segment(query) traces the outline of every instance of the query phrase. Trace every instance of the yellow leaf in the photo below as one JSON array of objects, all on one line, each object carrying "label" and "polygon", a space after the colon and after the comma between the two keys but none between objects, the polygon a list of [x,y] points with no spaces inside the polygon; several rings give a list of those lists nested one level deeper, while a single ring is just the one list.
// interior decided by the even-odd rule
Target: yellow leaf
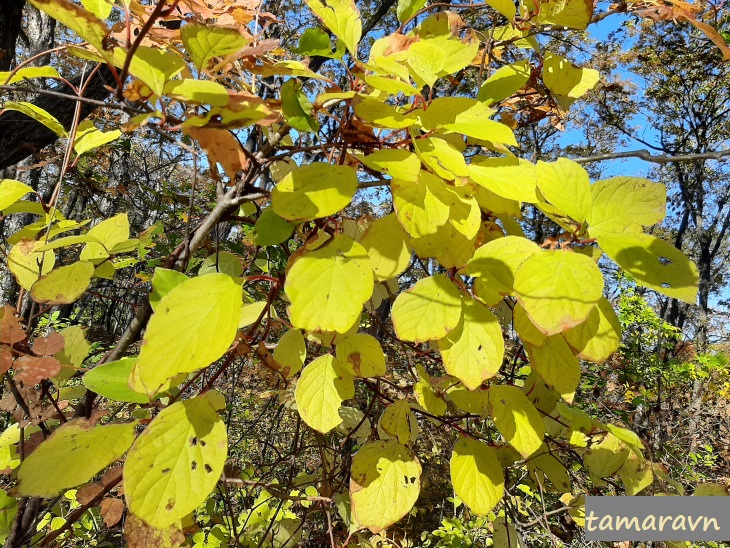
[{"label": "yellow leaf", "polygon": [[[543,79],[545,84],[554,95],[563,109],[567,109],[574,101],[596,86],[601,78],[599,72],[593,69],[576,67],[565,58],[548,52],[544,55],[543,66]],[[573,0],[582,2],[584,0]]]},{"label": "yellow leaf", "polygon": [[471,180],[475,183],[503,198],[520,202],[536,203],[540,201],[537,195],[537,179],[534,165],[529,162],[510,157],[498,158],[474,157],[468,167]]},{"label": "yellow leaf", "polygon": [[332,33],[340,39],[346,46],[353,58],[357,59],[358,55],[357,49],[362,33],[362,22],[358,8],[353,0],[307,0],[307,4],[314,13]]},{"label": "yellow leaf", "polygon": [[273,359],[282,366],[282,373],[285,378],[290,378],[297,374],[302,368],[306,358],[307,352],[305,340],[300,330],[292,329],[286,332],[279,340],[274,350]]},{"label": "yellow leaf", "polygon": [[199,71],[205,69],[212,58],[221,57],[239,50],[250,41],[237,30],[209,25],[196,22],[187,22],[182,28],[180,34],[185,47]]},{"label": "yellow leaf", "polygon": [[411,410],[410,405],[406,399],[402,399],[390,405],[383,411],[378,424],[378,431],[381,439],[385,440],[395,438],[401,445],[412,445],[416,440],[418,436],[419,430],[417,419]]},{"label": "yellow leaf", "polygon": [[361,527],[365,527],[375,534],[397,522],[409,512],[415,503],[420,493],[420,484],[421,466],[418,460],[408,448],[394,440],[367,443],[361,447],[352,460],[350,487],[350,496],[353,515],[357,524]]},{"label": "yellow leaf", "polygon": [[368,334],[360,333],[347,336],[336,344],[336,354],[339,361],[344,368],[354,376],[366,378],[384,376],[386,373],[386,359],[382,347],[376,338]]},{"label": "yellow leaf", "polygon": [[567,403],[572,403],[574,395],[580,380],[581,369],[578,361],[561,335],[555,335],[547,338],[541,347],[534,347],[529,344],[525,344],[532,370],[544,381],[546,385],[559,394]]},{"label": "yellow leaf", "polygon": [[501,500],[504,495],[504,485],[503,472],[494,450],[483,442],[461,436],[454,446],[450,464],[450,472],[455,494],[475,513],[481,515],[487,515]]},{"label": "yellow leaf", "polygon": [[451,197],[445,189],[443,182],[437,177],[425,171],[421,171],[416,183],[394,180],[391,185],[394,206],[397,217],[406,232],[413,238],[419,238],[435,233],[446,224],[449,218]]},{"label": "yellow leaf", "polygon": [[462,313],[461,297],[459,291],[445,274],[437,274],[418,281],[413,287],[398,295],[393,305],[392,318],[396,333],[400,339],[415,342],[441,339],[458,326]]},{"label": "yellow leaf", "polygon": [[373,222],[363,236],[360,242],[367,251],[373,268],[375,281],[380,282],[397,277],[405,271],[410,263],[411,253],[406,234],[399,222],[395,214],[390,214]]},{"label": "yellow leaf", "polygon": [[271,193],[272,205],[274,212],[281,217],[290,221],[302,221],[331,216],[338,212],[349,204],[357,189],[358,182],[355,170],[348,166],[338,166],[320,162],[302,166],[290,172],[282,178]]},{"label": "yellow leaf", "polygon": [[[525,238],[514,236],[507,236],[489,242],[477,249],[473,257],[467,265],[466,273],[471,276],[475,276],[482,280],[483,284],[493,291],[501,295],[510,295],[514,292],[515,273],[522,264],[534,254],[540,252],[540,248],[533,242]],[[500,299],[486,304],[496,304]]]},{"label": "yellow leaf", "polygon": [[290,301],[289,314],[292,324],[296,327],[315,332],[333,332],[346,333],[358,319],[363,305],[372,295],[374,281],[371,262],[364,248],[345,235],[337,235],[327,244],[315,250],[292,258],[285,284],[285,292]]},{"label": "yellow leaf", "polygon": [[526,459],[541,448],[544,435],[544,423],[542,417],[537,410],[518,387],[505,385],[496,385],[490,387],[488,391],[490,413],[496,427],[508,443],[518,451]]},{"label": "yellow leaf", "polygon": [[17,283],[23,288],[30,291],[33,285],[41,276],[46,274],[52,270],[55,263],[55,254],[51,251],[40,252],[36,250],[44,245],[42,241],[22,240],[10,249],[7,259],[8,269],[15,275]]},{"label": "yellow leaf", "polygon": [[587,256],[564,250],[543,250],[530,256],[515,272],[514,289],[518,300],[537,327],[548,336],[560,333],[585,321],[601,297],[603,288],[603,277],[597,265]]},{"label": "yellow leaf", "polygon": [[327,433],[343,421],[338,411],[343,401],[354,397],[354,382],[352,377],[332,355],[326,354],[316,359],[304,368],[295,388],[295,398],[299,414],[304,422],[312,428],[322,433]]},{"label": "yellow leaf", "polygon": [[44,304],[66,304],[73,303],[81,297],[89,285],[95,269],[92,263],[84,261],[80,261],[70,265],[61,267],[53,270],[33,284],[31,294],[35,301]]},{"label": "yellow leaf", "polygon": [[501,327],[496,317],[486,306],[477,301],[470,299],[465,299],[462,304],[463,313],[459,325],[455,328],[443,339],[439,340],[439,347],[446,372],[461,380],[466,387],[471,390],[477,389],[483,381],[496,375],[502,365],[504,350],[504,342]]},{"label": "yellow leaf", "polygon": [[153,396],[167,380],[180,373],[188,373],[207,366],[222,356],[233,342],[239,323],[242,298],[241,286],[228,275],[215,273],[186,280],[173,288],[159,302],[145,332],[140,354],[130,379],[130,386],[133,390]]},{"label": "yellow leaf", "polygon": [[564,332],[563,335],[567,343],[576,351],[579,358],[597,363],[602,363],[612,355],[618,348],[621,341],[621,325],[609,301],[602,297],[588,317],[585,322]]},{"label": "yellow leaf", "polygon": [[105,24],[90,12],[77,5],[67,0],[29,0],[29,2],[37,8],[55,19],[75,33],[82,39],[93,45],[99,53],[105,54],[104,42],[109,32]]}]

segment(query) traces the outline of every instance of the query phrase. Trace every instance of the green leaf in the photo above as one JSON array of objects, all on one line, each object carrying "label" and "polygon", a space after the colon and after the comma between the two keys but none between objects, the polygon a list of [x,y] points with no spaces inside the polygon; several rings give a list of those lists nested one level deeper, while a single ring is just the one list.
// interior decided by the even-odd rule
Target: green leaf
[{"label": "green leaf", "polygon": [[418,423],[414,413],[411,410],[410,405],[406,399],[402,399],[390,405],[383,411],[378,424],[378,431],[381,438],[385,440],[395,438],[400,444],[407,445],[412,445],[416,441],[419,431]]},{"label": "green leaf", "polygon": [[321,162],[315,162],[297,168],[283,177],[277,184],[271,195],[273,209],[276,214],[289,221],[302,221],[331,216],[338,212],[349,204],[357,189],[358,182],[355,170],[349,166],[339,165],[333,165]]},{"label": "green leaf", "polygon": [[584,222],[591,212],[592,203],[590,182],[588,174],[580,164],[564,158],[560,158],[555,162],[549,162],[538,161],[536,169],[538,188],[549,202],[578,223]]},{"label": "green leaf", "polygon": [[197,508],[211,493],[221,477],[227,454],[227,437],[225,425],[207,394],[192,399],[175,403],[162,410],[139,437],[130,451],[124,465],[124,492],[127,505],[131,512],[155,528],[162,529],[176,522]]},{"label": "green leaf", "polygon": [[578,361],[561,335],[555,335],[547,338],[541,347],[534,347],[529,344],[525,345],[533,371],[539,375],[547,386],[559,394],[567,403],[572,403],[574,395],[580,381],[581,368]]},{"label": "green leaf", "polygon": [[272,208],[268,207],[262,211],[255,224],[254,231],[254,242],[260,246],[272,246],[286,241],[291,237],[296,227],[296,223],[290,222],[276,214]]},{"label": "green leaf", "polygon": [[399,22],[403,24],[409,20],[426,5],[427,0],[398,0],[396,13]]},{"label": "green leaf", "polygon": [[234,278],[242,277],[244,269],[239,256],[233,253],[224,251],[208,256],[203,262],[198,272],[199,276],[217,272],[226,274]]},{"label": "green leaf", "polygon": [[411,253],[407,235],[400,224],[395,214],[391,214],[376,220],[368,227],[360,242],[366,250],[370,258],[376,282],[385,281],[396,277],[403,273],[409,266],[411,258]]},{"label": "green leaf", "polygon": [[0,489],[0,542],[5,542],[13,527],[17,510],[18,501],[14,498],[8,496],[5,490]]},{"label": "green leaf", "polygon": [[403,129],[410,127],[418,123],[418,119],[414,113],[403,113],[394,107],[382,101],[360,94],[354,97],[352,102],[355,113],[359,118],[373,126],[378,128]]},{"label": "green leaf", "polygon": [[[633,452],[630,452],[626,460],[617,471],[617,474],[624,484],[627,496],[634,496],[653,483],[653,477],[652,464]],[[696,489],[694,495],[698,494]]]},{"label": "green leaf", "polygon": [[609,301],[602,297],[588,317],[585,322],[564,332],[563,335],[567,343],[576,351],[579,358],[597,363],[602,363],[612,355],[618,348],[621,341],[621,325]]},{"label": "green leaf", "polygon": [[316,332],[333,332],[346,333],[358,319],[364,302],[368,300],[372,294],[374,282],[370,260],[364,248],[345,235],[337,235],[327,244],[313,251],[292,257],[285,284],[285,292],[291,303],[288,310],[292,324],[296,327]]},{"label": "green leaf", "polygon": [[167,293],[159,302],[146,330],[138,360],[130,380],[130,387],[137,392],[143,392],[151,396],[157,393],[167,380],[180,373],[188,373],[207,366],[219,358],[227,351],[235,336],[238,327],[242,298],[241,286],[226,274],[211,274],[183,281]]},{"label": "green leaf", "polygon": [[362,23],[359,11],[354,0],[307,0],[307,5],[329,30],[343,42],[354,59],[358,57],[357,49],[362,33]]},{"label": "green leaf", "polygon": [[634,276],[638,283],[662,294],[692,304],[696,301],[699,277],[696,265],[679,250],[666,241],[653,236],[641,233],[614,234],[608,233],[599,233],[597,240],[602,250],[625,271]]},{"label": "green leaf", "polygon": [[97,366],[84,374],[82,380],[85,387],[94,392],[108,399],[115,401],[137,403],[149,403],[150,397],[146,394],[135,392],[128,386],[128,381],[133,368],[137,360],[134,356],[122,359]]},{"label": "green leaf", "polygon": [[[163,95],[166,83],[186,68],[186,64],[181,57],[174,53],[151,47],[139,46],[136,50],[129,66],[129,72],[148,86],[157,97]],[[115,48],[114,53],[114,62],[119,66],[124,66],[128,52],[122,48]]]},{"label": "green leaf", "polygon": [[526,459],[536,452],[542,445],[544,433],[544,422],[538,411],[518,387],[505,385],[496,385],[490,387],[488,391],[490,413],[495,425],[506,441],[520,453]]},{"label": "green leaf", "polygon": [[445,189],[442,181],[437,176],[422,170],[418,176],[418,180],[415,184],[404,181],[394,180],[391,185],[393,197],[393,203],[397,217],[405,231],[413,238],[419,238],[435,233],[448,222],[450,210],[450,196]]},{"label": "green leaf", "polygon": [[439,341],[439,347],[446,372],[461,380],[468,389],[475,390],[481,385],[483,381],[496,375],[502,365],[504,350],[504,342],[501,327],[495,315],[484,305],[478,301],[471,299],[464,299],[462,303],[463,314],[459,323],[447,336]]},{"label": "green leaf", "polygon": [[396,334],[402,340],[417,342],[441,339],[458,326],[462,313],[461,297],[458,289],[448,278],[445,274],[438,274],[420,280],[413,286],[406,291],[399,294],[394,303],[391,313]]},{"label": "green leaf", "polygon": [[36,302],[47,304],[66,304],[73,303],[81,297],[88,287],[94,272],[94,266],[91,262],[82,261],[55,269],[34,283],[31,290],[31,295]]},{"label": "green leaf", "polygon": [[502,144],[517,145],[512,130],[505,125],[490,119],[494,112],[483,103],[474,99],[462,97],[444,97],[433,100],[420,118],[423,128],[429,131],[439,129],[460,134],[477,139],[489,141]]},{"label": "green leaf", "polygon": [[473,182],[501,197],[520,202],[537,203],[541,200],[537,197],[537,182],[536,167],[529,162],[511,157],[497,158],[491,158],[476,156],[468,167],[470,177]]},{"label": "green leaf", "polygon": [[8,179],[3,179],[0,183],[0,211],[4,210],[15,203],[26,194],[34,192],[34,190],[29,186],[19,181]]},{"label": "green leaf", "polygon": [[585,321],[602,295],[603,285],[603,277],[598,267],[589,257],[566,250],[544,250],[531,256],[515,271],[514,288],[518,300],[537,327],[548,336],[560,333]]},{"label": "green leaf", "polygon": [[65,0],[29,0],[30,3],[40,10],[46,13],[76,34],[83,40],[87,41],[92,45],[101,53],[105,52],[104,42],[109,32],[105,24],[94,15],[81,7]]},{"label": "green leaf", "polygon": [[417,155],[406,150],[398,149],[382,149],[360,159],[363,164],[372,169],[389,175],[394,179],[410,182],[416,182],[421,168],[421,162]]},{"label": "green leaf", "polygon": [[468,275],[478,277],[491,291],[496,293],[496,297],[486,304],[495,305],[501,300],[501,296],[513,294],[514,290],[515,274],[519,267],[534,254],[542,251],[535,243],[528,239],[516,236],[507,236],[489,242],[477,249],[473,257],[467,264],[466,271]]},{"label": "green leaf", "polygon": [[343,401],[354,397],[354,382],[352,376],[332,355],[327,354],[317,358],[304,368],[295,388],[295,398],[299,414],[304,422],[312,428],[322,433],[327,433],[343,421],[338,412]]},{"label": "green leaf", "polygon": [[305,340],[300,330],[294,329],[290,329],[280,338],[274,350],[273,357],[276,362],[282,366],[281,374],[286,378],[290,378],[297,374],[302,368],[306,358],[307,352]]},{"label": "green leaf", "polygon": [[99,223],[92,228],[87,232],[87,236],[95,238],[99,243],[92,242],[87,244],[82,251],[80,255],[80,260],[91,261],[96,261],[108,258],[111,250],[116,245],[125,241],[129,238],[129,222],[127,213],[121,213]]},{"label": "green leaf", "polygon": [[350,486],[350,495],[353,515],[359,527],[365,527],[375,534],[397,522],[409,512],[415,503],[420,493],[420,484],[421,466],[418,460],[408,448],[394,440],[367,443],[361,447],[352,460]]},{"label": "green leaf", "polygon": [[56,68],[50,66],[34,67],[30,66],[19,69],[11,76],[11,72],[0,72],[0,84],[5,85],[9,85],[29,79],[38,78],[53,78],[60,79],[61,77]]},{"label": "green leaf", "polygon": [[174,288],[189,279],[184,273],[173,270],[157,267],[153,275],[152,282],[152,290],[149,297],[151,307],[156,310],[158,304],[162,298],[166,295]]},{"label": "green leaf", "polygon": [[616,177],[595,182],[591,188],[592,194],[592,209],[588,219],[591,235],[595,237],[600,233],[635,232],[640,232],[642,226],[650,226],[662,221],[665,215],[666,207],[666,187],[662,184],[635,177]]},{"label": "green leaf", "polygon": [[168,96],[182,102],[216,106],[225,106],[230,102],[230,97],[226,88],[219,83],[208,80],[204,80],[185,78],[180,80],[173,80],[168,82],[164,88],[164,93]]},{"label": "green leaf", "polygon": [[[576,67],[565,58],[548,52],[543,58],[543,79],[545,84],[554,95],[559,104],[565,110],[577,99],[596,86],[601,78],[599,72],[593,69]],[[581,2],[584,0],[576,0]]]},{"label": "green leaf", "polygon": [[291,127],[301,132],[317,132],[319,128],[317,120],[312,116],[313,106],[302,89],[301,83],[295,79],[290,79],[285,82],[281,88],[282,111],[287,121]]},{"label": "green leaf", "polygon": [[[531,70],[529,60],[525,59],[500,68],[491,75],[484,83],[480,89],[477,96],[477,100],[482,102],[489,106],[509,97],[523,87],[527,82],[531,74]],[[497,0],[504,3],[507,10],[511,7],[512,15],[514,15],[515,8],[513,3],[505,0]]]},{"label": "green leaf", "polygon": [[337,358],[342,366],[351,374],[357,377],[362,377],[366,378],[384,376],[386,373],[386,359],[382,347],[376,338],[368,334],[360,333],[359,334],[349,335],[337,343],[336,350]]},{"label": "green leaf", "polygon": [[34,283],[38,280],[41,275],[45,275],[52,270],[55,263],[55,256],[53,251],[40,252],[36,250],[43,245],[43,241],[26,240],[22,240],[13,246],[8,254],[7,261],[8,269],[15,275],[17,283],[23,288],[30,291]]},{"label": "green leaf", "polygon": [[237,51],[247,44],[249,40],[238,31],[233,29],[193,22],[187,22],[181,29],[181,37],[185,47],[199,71],[205,69],[212,57],[221,57]]},{"label": "green leaf", "polygon": [[482,442],[464,436],[460,436],[454,447],[450,463],[450,472],[455,494],[475,513],[481,515],[487,515],[501,500],[504,495],[504,482],[502,468],[493,449]]},{"label": "green leaf", "polygon": [[45,110],[31,103],[25,102],[5,101],[1,108],[7,110],[20,112],[40,123],[60,137],[67,137],[67,131],[59,121],[52,115]]},{"label": "green leaf", "polygon": [[326,32],[318,28],[309,28],[304,31],[299,40],[297,48],[294,49],[294,52],[304,56],[314,56],[316,55],[328,57],[332,55],[332,46],[330,37]]},{"label": "green leaf", "polygon": [[106,467],[121,457],[133,443],[136,423],[112,424],[90,428],[86,420],[74,420],[61,426],[32,453],[22,463],[17,473],[18,484],[11,492],[13,496],[31,497],[51,497],[66,489],[85,483]]},{"label": "green leaf", "polygon": [[84,360],[88,354],[91,347],[86,340],[84,333],[85,329],[80,326],[69,326],[60,331],[65,341],[64,348],[53,356],[63,364],[72,366],[76,369],[80,368]]}]

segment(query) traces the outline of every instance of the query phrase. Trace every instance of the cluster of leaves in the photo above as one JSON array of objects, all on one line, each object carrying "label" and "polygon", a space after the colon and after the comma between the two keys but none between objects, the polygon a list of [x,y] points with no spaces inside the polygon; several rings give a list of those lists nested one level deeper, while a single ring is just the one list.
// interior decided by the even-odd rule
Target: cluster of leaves
[{"label": "cluster of leaves", "polygon": [[[425,2],[399,2],[400,31],[377,39],[361,61],[362,22],[356,5],[346,0],[306,2],[327,30],[307,29],[294,54],[333,58],[350,77],[346,90],[268,41],[257,41],[249,26],[268,17],[247,5],[185,1],[171,11],[129,0],[120,3],[29,0],[75,33],[84,43],[66,47],[71,55],[109,65],[119,83],[118,98],[136,103],[137,114],[122,128],[129,133],[149,124],[161,131],[181,131],[207,153],[211,174],[217,182],[217,202],[212,212],[151,276],[150,315],[139,352],[82,370],[88,346],[75,326],[30,342],[10,306],[3,309],[0,358],[17,411],[15,424],[3,433],[5,462],[17,481],[9,496],[50,498],[86,483],[121,459],[124,473],[103,476],[86,502],[121,509],[112,491],[122,483],[129,545],[181,544],[188,516],[203,504],[221,480],[229,450],[222,395],[214,389],[216,380],[235,359],[249,356],[277,374],[286,386],[276,393],[317,435],[355,442],[355,453],[323,453],[315,490],[302,498],[327,510],[334,500],[350,534],[365,529],[377,534],[407,516],[420,496],[419,420],[433,421],[457,434],[449,464],[453,491],[474,514],[492,517],[495,537],[511,538],[509,481],[526,473],[538,490],[557,493],[578,524],[583,494],[618,475],[630,496],[650,486],[657,468],[643,456],[641,439],[630,430],[597,420],[572,405],[581,380],[581,360],[601,365],[620,346],[621,325],[605,293],[599,261],[612,261],[644,287],[689,303],[696,299],[698,273],[693,263],[667,242],[643,231],[663,219],[666,205],[665,186],[630,176],[591,182],[584,168],[569,159],[532,163],[515,156],[514,118],[494,110],[525,88],[550,99],[550,111],[560,113],[598,82],[599,74],[540,48],[527,28],[552,25],[584,30],[593,16],[592,2],[521,2],[519,16],[512,3],[489,2],[506,19],[488,45],[451,10],[427,16],[406,32]],[[65,220],[55,204],[22,200],[33,189],[15,180],[0,182],[0,211],[5,215],[32,213],[40,219],[11,237],[7,265],[28,297],[43,308],[76,302],[98,278],[112,278],[131,263],[123,254],[144,254],[152,243],[151,230],[133,238],[124,212],[79,233],[90,221]],[[257,264],[229,251],[208,257],[195,276],[186,267],[193,253],[227,214],[252,220],[256,252],[285,252],[286,268],[261,273]],[[122,404],[112,418],[70,419],[56,403],[51,410],[29,407],[54,387],[61,390],[80,368],[84,390],[103,407]],[[101,132],[88,122],[67,133],[52,116],[29,103],[6,103],[66,137],[76,158],[120,136],[118,131]],[[433,97],[440,84],[465,72],[480,72],[499,48],[525,48],[524,58],[495,72],[470,95]],[[390,189],[386,216],[352,219],[343,214],[357,193],[376,186]],[[558,235],[535,243],[518,223],[524,206],[537,208],[559,228]],[[58,75],[48,68],[19,68],[4,77],[8,83]],[[19,433],[32,424],[46,439],[28,454]],[[380,327],[407,362],[407,373],[368,326]],[[276,77],[282,83],[273,99],[257,94],[257,80]],[[259,150],[241,147],[235,131],[259,132]],[[297,538],[302,520],[293,513],[276,529]],[[327,469],[349,469],[349,490],[333,484]],[[309,148],[328,119],[340,125],[335,135]],[[127,23],[110,30],[103,19],[121,10]],[[214,372],[200,390],[193,386],[207,368]],[[378,410],[377,429],[359,434]],[[154,18],[183,24],[153,28]],[[391,304],[390,317],[376,313]],[[275,181],[270,193],[261,181]],[[266,347],[273,332],[275,351]]]}]

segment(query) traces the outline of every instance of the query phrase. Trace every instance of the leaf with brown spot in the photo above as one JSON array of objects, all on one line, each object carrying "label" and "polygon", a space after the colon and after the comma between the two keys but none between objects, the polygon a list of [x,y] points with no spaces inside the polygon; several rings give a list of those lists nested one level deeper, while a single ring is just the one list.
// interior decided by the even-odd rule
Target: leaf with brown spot
[{"label": "leaf with brown spot", "polygon": [[36,339],[33,344],[32,349],[33,353],[39,356],[51,356],[56,353],[62,351],[65,345],[65,340],[62,334],[54,332],[47,336]]},{"label": "leaf with brown spot", "polygon": [[196,140],[206,152],[209,159],[211,175],[217,179],[217,172],[216,163],[220,163],[228,177],[234,179],[239,171],[247,169],[249,163],[241,145],[231,132],[225,129],[186,127],[183,132]]},{"label": "leaf with brown spot", "polygon": [[162,529],[157,529],[149,526],[143,521],[133,514],[129,513],[125,521],[124,528],[125,537],[129,548],[147,548],[152,546],[160,548],[175,548],[181,545],[185,540],[185,536],[179,528],[174,524]]},{"label": "leaf with brown spot", "polygon": [[100,495],[103,491],[103,486],[98,483],[91,483],[84,486],[78,489],[76,495],[76,499],[79,503],[83,505],[87,505],[91,504],[96,497]]},{"label": "leaf with brown spot", "polygon": [[60,372],[61,368],[61,363],[56,359],[52,357],[47,357],[37,358],[29,356],[22,356],[15,361],[14,368],[15,373],[14,380],[23,382],[27,386],[35,385],[45,379],[52,378]]},{"label": "leaf with brown spot", "polygon": [[124,504],[121,499],[113,498],[106,498],[101,501],[100,510],[104,522],[107,527],[111,527],[117,524],[121,519],[124,513]]},{"label": "leaf with brown spot", "polygon": [[15,317],[16,310],[13,306],[5,305],[0,310],[0,343],[4,343],[11,346],[25,339],[26,335],[21,326],[19,319]]}]

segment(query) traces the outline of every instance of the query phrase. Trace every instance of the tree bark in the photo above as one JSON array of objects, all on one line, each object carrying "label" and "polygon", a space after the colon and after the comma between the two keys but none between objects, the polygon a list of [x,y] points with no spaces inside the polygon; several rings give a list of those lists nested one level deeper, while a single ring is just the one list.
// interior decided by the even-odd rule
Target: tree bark
[{"label": "tree bark", "polygon": [[15,55],[16,41],[21,29],[22,13],[25,4],[25,0],[5,0],[0,11],[0,71],[8,71],[12,65]]},{"label": "tree bark", "polygon": [[[0,169],[4,169],[15,164],[55,142],[58,138],[56,134],[41,124],[19,112],[7,111],[0,118]],[[71,127],[76,103],[72,96],[68,99],[53,96],[41,95],[32,103],[53,115],[68,131]],[[110,92],[105,86],[114,87],[116,84],[108,67],[104,65],[95,72],[86,88],[84,97],[97,100],[102,100],[109,96]],[[95,104],[81,103],[81,121],[87,117],[99,107]],[[74,96],[73,90],[67,85],[63,84],[51,90],[66,95]],[[81,82],[82,76],[78,75],[69,81],[76,86]]]}]

